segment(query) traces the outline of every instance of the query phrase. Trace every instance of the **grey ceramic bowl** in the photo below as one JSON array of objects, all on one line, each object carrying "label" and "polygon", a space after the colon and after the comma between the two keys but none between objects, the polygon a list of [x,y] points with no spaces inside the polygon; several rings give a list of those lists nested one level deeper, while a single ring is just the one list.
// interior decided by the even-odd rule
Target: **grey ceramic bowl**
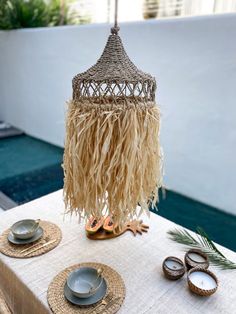
[{"label": "grey ceramic bowl", "polygon": [[67,285],[74,296],[81,298],[87,298],[95,294],[101,285],[103,280],[102,276],[98,276],[97,270],[95,268],[89,267],[82,267],[72,272],[71,272],[67,279]]},{"label": "grey ceramic bowl", "polygon": [[37,231],[39,227],[39,220],[27,219],[16,222],[11,228],[11,231],[14,236],[15,237],[19,239],[29,239],[33,237]]}]

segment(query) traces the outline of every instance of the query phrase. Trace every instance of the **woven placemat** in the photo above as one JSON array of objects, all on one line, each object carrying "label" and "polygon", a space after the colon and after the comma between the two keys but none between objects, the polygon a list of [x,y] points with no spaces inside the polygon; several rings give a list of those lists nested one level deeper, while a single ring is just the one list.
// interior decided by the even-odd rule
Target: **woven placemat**
[{"label": "woven placemat", "polygon": [[[46,221],[40,221],[40,225],[44,232],[42,237],[37,241],[30,244],[20,245],[16,245],[9,242],[7,237],[11,229],[6,229],[0,237],[0,252],[8,256],[18,258],[28,258],[38,256],[46,253],[55,248],[60,242],[62,238],[62,234],[59,227],[53,223]],[[51,244],[45,245],[50,242]]]},{"label": "woven placemat", "polygon": [[[58,274],[53,280],[50,284],[48,290],[47,295],[48,303],[51,309],[54,314],[60,314],[64,313],[69,314],[113,314],[117,312],[120,308],[125,298],[125,287],[124,282],[120,275],[116,271],[110,267],[106,265],[98,263],[82,263],[67,268]],[[80,306],[74,305],[65,299],[64,294],[64,286],[66,282],[68,276],[70,272],[82,266],[93,267],[97,269],[102,267],[103,271],[102,275],[105,279],[108,287],[106,295],[103,300],[109,300],[106,305],[102,300],[91,306]],[[116,302],[109,302],[116,299]]]}]

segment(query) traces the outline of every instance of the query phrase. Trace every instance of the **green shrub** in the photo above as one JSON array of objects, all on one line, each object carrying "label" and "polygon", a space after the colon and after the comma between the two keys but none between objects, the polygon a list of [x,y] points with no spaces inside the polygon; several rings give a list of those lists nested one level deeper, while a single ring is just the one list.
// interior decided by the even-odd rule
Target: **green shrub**
[{"label": "green shrub", "polygon": [[48,19],[47,6],[43,0],[31,0],[27,1],[21,0],[1,0],[0,9],[0,29],[15,29],[20,28],[39,27],[43,27],[48,25]]},{"label": "green shrub", "polygon": [[[0,29],[6,30],[22,28],[42,27],[51,26],[65,25],[70,24],[78,24],[84,21],[73,18],[73,12],[70,12],[68,3],[72,0],[51,0],[47,1],[47,3],[43,0],[0,0]],[[89,22],[88,18],[86,21]]]},{"label": "green shrub", "polygon": [[50,26],[55,26],[71,24],[69,23],[71,22],[68,16],[68,12],[69,10],[68,5],[67,5],[60,1],[62,0],[51,0],[48,5],[48,9],[49,19]]}]

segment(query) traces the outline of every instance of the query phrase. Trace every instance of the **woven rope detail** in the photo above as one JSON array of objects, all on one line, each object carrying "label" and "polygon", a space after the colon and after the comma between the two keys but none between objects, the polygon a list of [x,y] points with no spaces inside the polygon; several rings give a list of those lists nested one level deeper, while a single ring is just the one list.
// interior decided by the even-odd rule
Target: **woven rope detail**
[{"label": "woven rope detail", "polygon": [[73,100],[80,100],[84,98],[96,98],[101,99],[109,97],[140,97],[147,101],[155,99],[156,81],[151,75],[140,70],[132,63],[124,49],[121,39],[117,34],[118,29],[112,29],[113,34],[109,36],[106,46],[100,58],[95,65],[83,73],[76,75],[73,79]]}]

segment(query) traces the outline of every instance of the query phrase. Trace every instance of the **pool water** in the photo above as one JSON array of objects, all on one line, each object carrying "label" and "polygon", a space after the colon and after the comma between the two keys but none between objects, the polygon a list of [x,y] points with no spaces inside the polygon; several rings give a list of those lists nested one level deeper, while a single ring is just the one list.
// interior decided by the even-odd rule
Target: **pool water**
[{"label": "pool water", "polygon": [[[61,166],[63,155],[63,149],[26,135],[13,137],[0,140],[0,163],[1,167],[0,176],[0,190],[9,197],[19,204],[27,202],[62,188],[63,186],[63,172]],[[160,197],[160,202],[158,205],[158,211],[153,211],[160,215],[185,227],[195,231],[198,225],[203,228],[213,240],[235,251],[236,251],[236,242],[234,238],[236,227],[236,216],[231,215],[212,207],[179,194],[172,191],[166,191],[166,198]]]}]

